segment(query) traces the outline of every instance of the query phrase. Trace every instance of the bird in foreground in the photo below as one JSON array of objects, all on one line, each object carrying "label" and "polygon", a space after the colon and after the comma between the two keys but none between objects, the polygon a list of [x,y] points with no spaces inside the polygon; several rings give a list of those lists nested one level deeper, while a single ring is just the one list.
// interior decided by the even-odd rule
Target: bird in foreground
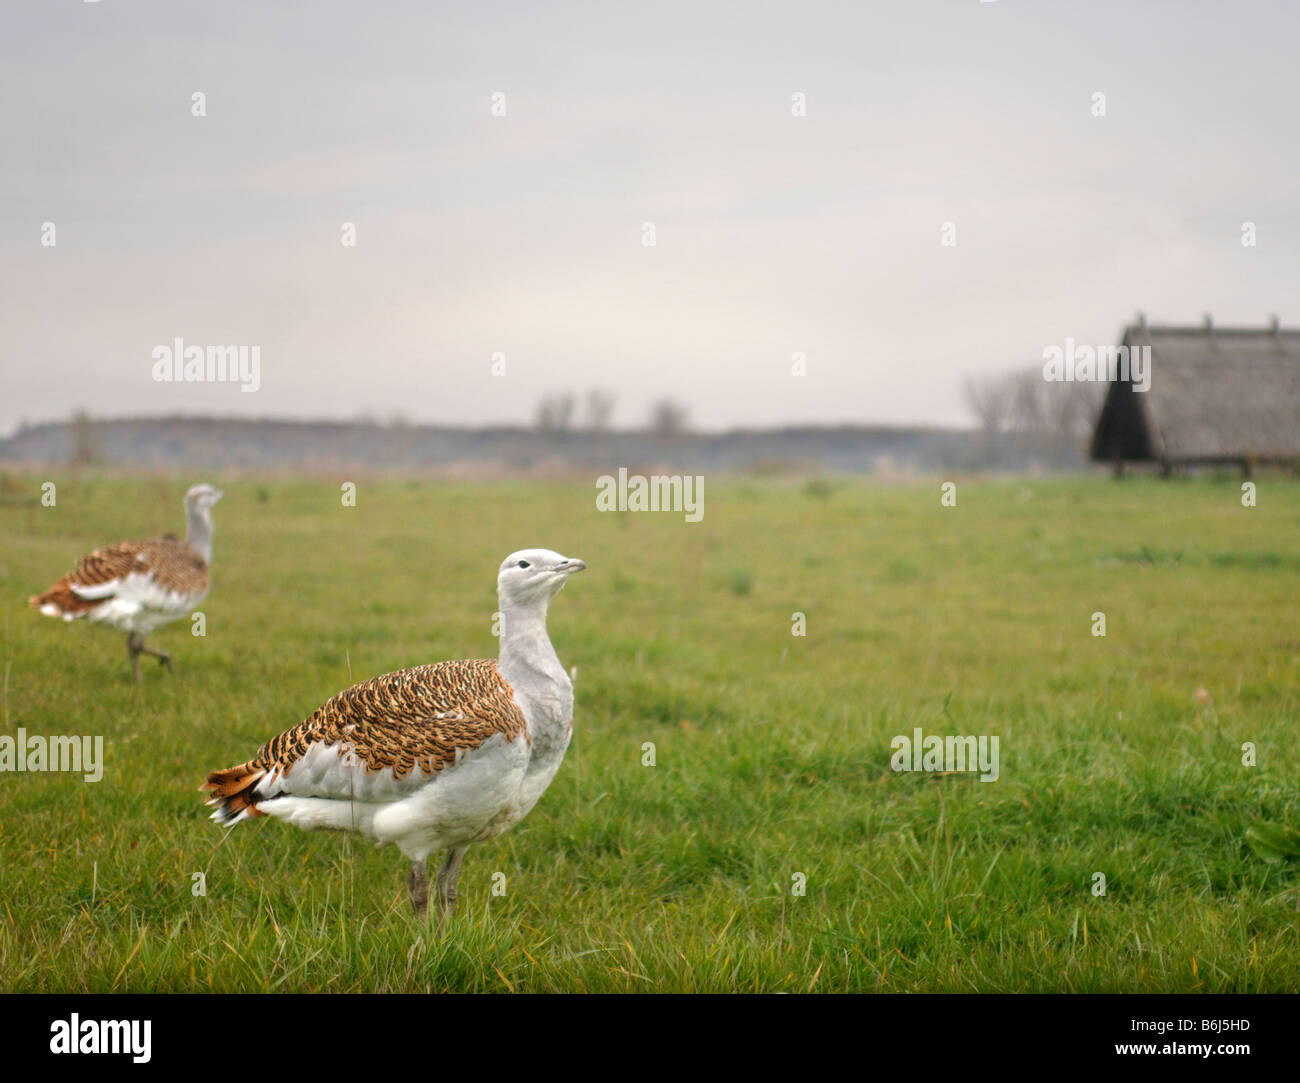
[{"label": "bird in foreground", "polygon": [[335,695],[307,719],[266,743],[252,761],[210,774],[205,784],[213,819],[229,827],[251,817],[273,815],[302,828],[350,830],[381,844],[392,843],[412,862],[408,883],[414,912],[423,920],[428,909],[428,855],[448,851],[436,881],[439,916],[444,919],[454,911],[460,865],[470,844],[495,837],[520,821],[536,804],[557,773],[572,735],[573,687],[548,637],[546,624],[549,602],[586,563],[546,549],[528,549],[511,554],[500,566],[497,582],[501,625],[498,659],[461,660],[416,666],[367,680]]},{"label": "bird in foreground", "polygon": [[187,518],[187,535],[183,543],[170,534],[155,540],[121,542],[81,557],[75,569],[44,592],[28,599],[44,615],[69,621],[84,618],[128,632],[127,647],[137,682],[143,683],[139,658],[142,653],[158,658],[161,666],[171,667],[171,655],[145,646],[145,637],[154,629],[189,615],[209,594],[213,532],[212,507],[224,493],[207,483],[190,487],[184,499]]}]

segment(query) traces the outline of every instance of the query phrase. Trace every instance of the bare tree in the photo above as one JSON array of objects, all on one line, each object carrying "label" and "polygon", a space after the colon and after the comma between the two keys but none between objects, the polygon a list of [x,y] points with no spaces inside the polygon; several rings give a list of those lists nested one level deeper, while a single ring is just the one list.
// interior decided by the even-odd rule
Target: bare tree
[{"label": "bare tree", "polygon": [[1080,436],[1088,434],[1092,428],[1104,391],[1105,383],[1085,382],[1055,382],[1043,384],[1044,411],[1050,431],[1063,435]]},{"label": "bare tree", "polygon": [[961,391],[966,404],[987,433],[996,433],[1001,431],[1009,424],[1011,412],[1011,390],[1005,374],[966,377]]},{"label": "bare tree", "polygon": [[576,401],[573,395],[568,393],[558,393],[545,396],[539,404],[536,413],[536,422],[538,429],[547,434],[557,434],[567,432],[571,428],[576,406]]},{"label": "bare tree", "polygon": [[1036,435],[1085,436],[1091,429],[1105,391],[1105,383],[1047,381],[1036,365],[998,375],[968,378],[963,385],[963,398],[986,432],[1010,430]]},{"label": "bare tree", "polygon": [[1037,434],[1046,431],[1049,427],[1046,409],[1047,396],[1044,389],[1047,385],[1038,369],[1026,368],[1011,372],[1007,377],[1011,407],[1012,426],[1019,431]]},{"label": "bare tree", "polygon": [[1039,367],[1030,367],[1012,374],[1014,411],[1018,429],[1062,437],[1086,435],[1092,427],[1106,384],[1088,381],[1066,382],[1045,380]]},{"label": "bare tree", "polygon": [[615,396],[598,388],[593,388],[587,392],[585,399],[585,420],[586,428],[593,432],[603,432],[609,429],[616,402]]},{"label": "bare tree", "polygon": [[1082,436],[1090,435],[1097,421],[1109,386],[1107,382],[1083,382],[1063,385],[1068,389],[1067,396],[1070,405],[1064,419],[1064,425],[1069,432]]},{"label": "bare tree", "polygon": [[680,434],[686,430],[689,413],[684,406],[670,399],[661,399],[654,403],[651,409],[651,430],[660,437],[668,437]]}]

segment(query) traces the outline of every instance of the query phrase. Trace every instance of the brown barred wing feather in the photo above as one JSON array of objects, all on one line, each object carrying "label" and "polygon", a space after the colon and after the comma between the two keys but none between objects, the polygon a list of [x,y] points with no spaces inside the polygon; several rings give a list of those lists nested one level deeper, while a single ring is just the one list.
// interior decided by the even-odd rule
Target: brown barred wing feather
[{"label": "brown barred wing feather", "polygon": [[258,814],[257,803],[284,794],[345,799],[388,792],[397,797],[406,782],[417,782],[454,764],[458,755],[477,748],[498,735],[506,742],[529,738],[526,721],[495,660],[486,659],[423,665],[372,678],[336,694],[306,720],[269,741],[249,763],[211,774],[203,788],[211,791],[207,802],[218,808],[212,817],[226,823]]},{"label": "brown barred wing feather", "polygon": [[203,558],[186,544],[172,537],[150,541],[129,541],[98,549],[80,559],[74,571],[61,578],[46,591],[29,599],[29,604],[49,615],[73,619],[86,614],[106,600],[126,591],[140,593],[142,585],[147,584],[145,592],[179,600],[202,598],[209,588],[209,569]]},{"label": "brown barred wing feather", "polygon": [[[29,599],[29,604],[53,615],[78,616],[95,607],[110,594],[104,590],[138,570],[146,542],[122,542],[95,551],[79,559],[74,571],[64,576],[46,591]],[[50,613],[50,606],[57,612]]]}]

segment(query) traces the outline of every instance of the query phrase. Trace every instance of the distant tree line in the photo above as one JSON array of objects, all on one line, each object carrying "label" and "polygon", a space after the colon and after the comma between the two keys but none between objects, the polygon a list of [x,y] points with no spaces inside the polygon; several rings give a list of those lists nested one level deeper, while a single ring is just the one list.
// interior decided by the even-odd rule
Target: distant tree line
[{"label": "distant tree line", "polygon": [[1090,434],[1098,416],[1107,387],[1105,383],[1073,382],[1052,382],[1044,379],[1041,367],[1033,366],[1004,373],[969,377],[964,381],[962,391],[965,404],[985,433],[1019,432],[1037,436],[1082,437]]},{"label": "distant tree line", "polygon": [[[1085,441],[1074,435],[902,426],[802,426],[703,433],[693,430],[667,437],[686,424],[685,411],[666,399],[652,407],[646,423],[635,429],[611,430],[597,437],[574,427],[570,438],[508,424],[479,427],[477,439],[465,440],[465,426],[353,420],[284,420],[180,415],[93,420],[83,413],[61,422],[38,423],[0,441],[0,466],[10,463],[181,469],[215,468],[323,471],[358,466],[383,471],[474,468],[486,463],[526,472],[535,461],[564,462],[583,469],[612,462],[661,464],[674,469],[724,471],[934,472],[940,470],[1064,471],[1085,467]],[[566,425],[608,424],[608,412],[591,417],[580,401],[559,415]]]},{"label": "distant tree line", "polygon": [[[583,396],[580,411],[578,397],[568,391],[545,395],[539,403],[535,413],[536,428],[546,435],[558,435],[573,431],[606,432],[610,428],[616,404],[616,397],[603,390],[594,387]],[[675,436],[688,430],[688,412],[684,406],[667,398],[655,401],[650,410],[649,427],[654,434],[664,437]]]}]

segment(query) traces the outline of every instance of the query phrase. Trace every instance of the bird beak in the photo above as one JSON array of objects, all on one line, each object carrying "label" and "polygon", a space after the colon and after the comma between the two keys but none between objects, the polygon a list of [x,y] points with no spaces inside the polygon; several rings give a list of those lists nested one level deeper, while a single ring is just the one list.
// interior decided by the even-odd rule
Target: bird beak
[{"label": "bird beak", "polygon": [[569,574],[584,570],[588,567],[585,562],[579,559],[571,558],[566,558],[557,565],[555,570]]},{"label": "bird beak", "polygon": [[213,495],[211,499],[211,503],[214,504],[222,499],[224,495],[224,491],[220,490],[215,490]]}]

